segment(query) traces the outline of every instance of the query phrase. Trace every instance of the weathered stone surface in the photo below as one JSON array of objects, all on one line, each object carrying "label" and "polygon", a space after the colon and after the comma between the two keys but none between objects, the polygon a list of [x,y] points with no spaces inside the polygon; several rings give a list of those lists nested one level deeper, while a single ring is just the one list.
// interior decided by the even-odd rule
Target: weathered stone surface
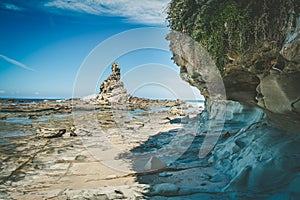
[{"label": "weathered stone surface", "polygon": [[[110,166],[111,161],[119,160],[131,163],[133,158],[120,158],[119,153],[126,153],[131,149],[140,145],[150,137],[159,133],[181,128],[181,124],[171,124],[169,120],[164,119],[172,117],[165,106],[166,102],[173,102],[159,100],[147,101],[147,99],[133,98],[136,103],[144,103],[151,108],[165,108],[160,111],[150,110],[128,110],[124,109],[94,110],[89,109],[90,104],[83,104],[82,110],[71,115],[67,113],[61,114],[51,111],[51,115],[47,112],[31,111],[31,115],[38,116],[34,119],[28,119],[28,113],[18,112],[0,113],[8,118],[0,121],[1,128],[0,135],[1,142],[0,147],[0,198],[5,199],[99,199],[144,199],[148,186],[137,182],[135,172],[132,168],[126,168],[125,172],[117,166]],[[45,102],[46,105],[40,105],[43,109],[57,104],[66,105],[76,104],[81,105],[80,100],[58,102],[52,101]],[[6,132],[16,132],[20,130],[28,131],[28,135],[4,136]],[[144,166],[150,156],[146,156],[139,164],[138,171],[144,172]],[[121,148],[121,152],[110,152],[109,149],[115,145]],[[152,162],[150,168],[158,168],[157,163]],[[99,158],[94,154],[98,152],[104,157]],[[18,110],[23,107],[16,104],[14,107]],[[137,156],[137,161],[144,156],[142,151],[141,156]],[[174,101],[175,104],[184,107],[178,101]],[[39,110],[39,106],[33,105],[34,109]],[[25,108],[32,110],[28,104]],[[75,133],[77,137],[68,136]],[[167,121],[162,126],[161,121]],[[162,161],[162,167],[167,166]],[[86,110],[84,106],[89,106]]]},{"label": "weathered stone surface", "polygon": [[152,157],[151,157],[144,167],[144,170],[147,171],[162,169],[166,167],[166,164],[163,162],[158,158],[154,156]]},{"label": "weathered stone surface", "polygon": [[184,116],[185,115],[182,110],[183,109],[179,109],[175,107],[171,107],[170,109],[170,113],[173,115]]},{"label": "weathered stone surface", "polygon": [[188,124],[190,117],[189,119],[189,115],[187,115],[182,118],[181,119],[181,123],[184,124]]},{"label": "weathered stone surface", "polygon": [[[299,137],[300,119],[299,111],[300,97],[300,33],[299,1],[290,2],[280,1],[284,6],[272,5],[272,1],[264,1],[263,10],[260,14],[267,16],[272,12],[281,11],[264,21],[256,20],[246,23],[246,27],[254,25],[256,29],[248,32],[251,37],[263,37],[258,41],[249,41],[244,51],[239,48],[235,55],[231,54],[231,42],[237,42],[238,38],[227,38],[229,34],[220,34],[218,23],[227,17],[222,15],[211,19],[208,12],[202,14],[200,10],[213,9],[218,12],[222,10],[223,1],[192,1],[200,5],[197,14],[190,11],[197,10],[177,1],[172,1],[174,10],[171,24],[178,32],[171,33],[168,37],[170,41],[170,48],[173,53],[173,59],[180,68],[181,77],[192,85],[197,87],[206,99],[206,111],[200,116],[201,122],[200,131],[208,121],[220,123],[220,119],[225,119],[221,131],[214,125],[200,135],[208,139],[209,132],[222,137],[208,156],[208,162],[221,172],[229,176],[227,186],[219,188],[220,194],[225,191],[231,194],[243,193],[243,198],[249,195],[254,198],[253,193],[260,193],[257,198],[275,199],[285,198],[298,199],[300,195],[296,190],[299,186],[299,179],[297,173],[294,169],[299,168],[300,164],[298,157],[300,141]],[[220,59],[223,55],[227,55],[222,65],[218,64],[218,69],[209,61]],[[219,48],[216,40],[220,37],[225,44]],[[205,31],[216,37],[205,41],[206,37]],[[268,32],[269,36],[263,35],[255,35],[256,31]],[[212,175],[217,179],[212,178],[207,182],[216,182],[220,180],[219,176]],[[194,157],[197,148],[191,145],[194,150],[187,157]],[[230,1],[235,5],[247,3],[240,1]],[[196,14],[203,20],[207,22],[208,26],[202,24]],[[232,23],[233,27],[230,31],[239,31],[235,27],[237,23]],[[228,103],[227,99],[237,101],[241,103]],[[205,144],[200,142],[197,136],[195,144]],[[187,26],[194,20],[196,26]],[[200,48],[201,44],[207,47],[206,51]],[[216,50],[221,50],[219,56],[215,56]],[[259,1],[252,1],[251,5],[259,4]],[[207,56],[207,51],[211,53],[214,57]],[[184,15],[176,15],[183,10]],[[214,140],[210,139],[208,148]],[[202,42],[195,44],[194,39]],[[184,27],[190,30],[179,30]],[[206,187],[205,183],[199,185]],[[282,14],[286,17],[278,17]],[[274,22],[280,22],[276,26]],[[225,22],[225,32],[227,23]],[[209,191],[216,189],[210,188]]]},{"label": "weathered stone surface", "polygon": [[37,137],[40,138],[48,138],[48,139],[52,138],[56,138],[61,137],[66,133],[66,129],[59,129],[43,128],[39,128],[37,133]]},{"label": "weathered stone surface", "polygon": [[168,183],[164,183],[160,184],[154,185],[153,190],[151,193],[151,195],[169,196],[175,196],[177,195],[180,188],[174,184]]},{"label": "weathered stone surface", "polygon": [[[206,54],[201,48],[196,45],[190,45],[196,43],[189,38],[178,33],[172,33],[167,37],[170,41],[170,47],[174,55],[173,59],[181,68],[180,73],[182,78],[200,90],[201,94],[205,96],[208,112],[212,103],[221,99],[234,100],[249,105],[255,105],[264,109],[271,119],[279,126],[284,127],[290,121],[294,122],[288,125],[295,129],[299,123],[294,123],[295,120],[300,122],[299,111],[299,103],[300,96],[298,91],[300,90],[300,64],[298,61],[300,58],[300,41],[298,37],[290,40],[288,44],[284,44],[282,52],[280,49],[274,48],[270,45],[258,46],[254,48],[242,57],[226,65],[222,74],[218,73],[212,64],[208,67],[207,63],[209,59]],[[285,119],[279,120],[280,117]]]},{"label": "weathered stone surface", "polygon": [[120,68],[118,64],[113,62],[112,67],[112,74],[105,80],[103,82],[100,87],[100,92],[96,98],[96,101],[101,104],[123,104],[128,103],[129,99],[130,99],[131,95],[129,95],[124,87],[124,85],[120,80]]}]

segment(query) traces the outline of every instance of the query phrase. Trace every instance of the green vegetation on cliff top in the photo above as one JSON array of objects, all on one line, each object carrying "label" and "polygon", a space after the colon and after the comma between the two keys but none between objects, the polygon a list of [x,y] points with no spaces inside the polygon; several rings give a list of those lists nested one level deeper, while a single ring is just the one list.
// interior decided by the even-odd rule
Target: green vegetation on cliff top
[{"label": "green vegetation on cliff top", "polygon": [[169,25],[172,30],[183,32],[190,36],[208,50],[217,64],[218,68],[222,71],[225,64],[229,62],[229,58],[228,53],[235,52],[240,55],[244,54],[248,50],[254,47],[258,47],[264,43],[271,43],[276,47],[281,47],[285,39],[286,31],[295,26],[295,21],[300,9],[300,0],[172,0],[169,7],[168,14],[168,18]]}]

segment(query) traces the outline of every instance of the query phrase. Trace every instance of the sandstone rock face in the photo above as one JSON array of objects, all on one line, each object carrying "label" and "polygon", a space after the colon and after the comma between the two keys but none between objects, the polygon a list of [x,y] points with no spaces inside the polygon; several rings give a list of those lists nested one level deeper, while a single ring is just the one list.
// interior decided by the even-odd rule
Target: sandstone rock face
[{"label": "sandstone rock face", "polygon": [[[286,127],[287,123],[292,122],[289,127],[293,127],[300,123],[294,123],[300,120],[299,114],[300,100],[300,69],[300,35],[289,40],[288,44],[284,44],[281,49],[273,48],[271,44],[266,44],[254,48],[242,57],[226,65],[223,73],[218,76],[216,72],[207,68],[207,55],[197,48],[196,45],[190,45],[195,41],[188,41],[181,36],[180,33],[172,33],[167,37],[170,41],[170,48],[174,55],[173,59],[181,68],[180,73],[181,77],[192,85],[197,87],[206,99],[206,106],[209,111],[212,101],[225,100],[232,100],[240,102],[247,105],[257,106],[265,110],[271,119],[279,125]],[[222,86],[225,93],[225,95],[222,94]]]},{"label": "sandstone rock face", "polygon": [[101,104],[120,104],[127,103],[132,95],[129,95],[124,87],[124,85],[120,80],[120,68],[118,64],[113,62],[112,67],[112,74],[105,80],[103,82],[100,87],[100,92],[96,98],[96,101]]},{"label": "sandstone rock face", "polygon": [[[192,85],[198,88],[206,100],[206,110],[199,117],[205,121],[213,120],[220,124],[221,117],[225,119],[221,142],[215,146],[208,160],[213,166],[229,176],[229,183],[221,190],[229,192],[244,192],[248,193],[274,191],[277,197],[298,199],[300,194],[291,195],[299,185],[299,180],[294,170],[300,166],[298,159],[290,155],[299,155],[299,127],[300,117],[299,113],[300,101],[300,19],[298,16],[297,23],[291,32],[286,34],[287,38],[284,43],[274,47],[274,41],[270,40],[255,44],[251,44],[245,53],[241,53],[236,57],[228,56],[229,60],[219,74],[222,80],[221,84],[215,66],[210,63],[207,54],[191,39],[178,32],[169,33],[170,48],[173,53],[173,59],[180,68],[181,77]],[[213,126],[207,129],[213,131],[217,128]],[[270,31],[279,32],[283,30],[271,29]],[[223,95],[221,86],[224,90],[226,95]],[[226,100],[235,100],[232,103]],[[284,181],[288,180],[285,186]]]}]

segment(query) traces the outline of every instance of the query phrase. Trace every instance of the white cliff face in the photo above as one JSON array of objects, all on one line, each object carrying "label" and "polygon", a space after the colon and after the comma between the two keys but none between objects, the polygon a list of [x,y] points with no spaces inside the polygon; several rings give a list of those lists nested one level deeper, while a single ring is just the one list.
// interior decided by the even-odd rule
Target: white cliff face
[{"label": "white cliff face", "polygon": [[124,87],[124,85],[120,80],[120,68],[118,64],[117,63],[113,63],[112,68],[112,74],[101,84],[100,89],[100,93],[96,96],[96,101],[101,104],[123,104],[128,102],[131,96],[132,95],[129,95]]}]

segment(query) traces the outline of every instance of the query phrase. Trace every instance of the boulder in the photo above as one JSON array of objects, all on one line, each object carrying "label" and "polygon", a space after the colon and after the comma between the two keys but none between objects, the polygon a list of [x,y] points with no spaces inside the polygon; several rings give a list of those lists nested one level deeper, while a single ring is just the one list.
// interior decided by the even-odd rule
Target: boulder
[{"label": "boulder", "polygon": [[61,137],[66,133],[66,129],[62,129],[46,128],[39,128],[37,132],[37,137],[40,138],[48,138],[48,139],[52,138],[56,138]]}]

